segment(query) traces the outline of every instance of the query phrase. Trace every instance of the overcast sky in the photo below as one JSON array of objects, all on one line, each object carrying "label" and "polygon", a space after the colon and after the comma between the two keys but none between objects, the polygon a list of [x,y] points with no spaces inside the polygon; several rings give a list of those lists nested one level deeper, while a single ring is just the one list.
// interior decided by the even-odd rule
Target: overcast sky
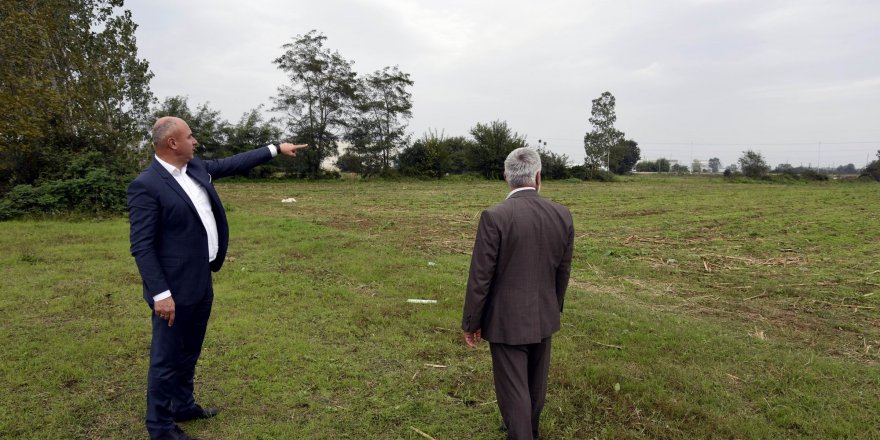
[{"label": "overcast sky", "polygon": [[356,71],[363,74],[396,64],[415,81],[410,132],[418,138],[431,128],[449,135],[466,135],[475,123],[503,120],[534,145],[538,139],[547,140],[547,148],[580,163],[584,158],[583,137],[588,130],[591,101],[607,90],[617,98],[617,128],[639,143],[643,159],[666,157],[688,163],[693,159],[720,158],[724,166],[734,162],[748,147],[762,152],[770,164],[864,165],[880,148],[880,0],[664,0],[544,0],[412,0],[308,1],[128,0],[125,7],[133,12],[140,56],[148,60],[153,73],[152,90],[159,99],[175,95],[188,95],[191,106],[206,102],[230,121],[237,121],[244,112],[262,104],[270,107],[277,88],[288,80],[272,62],[293,37],[315,29],[328,37],[326,45],[354,62]]}]

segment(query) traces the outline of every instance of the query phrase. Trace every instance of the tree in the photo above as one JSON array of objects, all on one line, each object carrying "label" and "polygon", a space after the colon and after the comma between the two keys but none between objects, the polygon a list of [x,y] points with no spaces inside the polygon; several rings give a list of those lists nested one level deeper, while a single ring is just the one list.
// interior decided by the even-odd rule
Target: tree
[{"label": "tree", "polygon": [[640,161],[635,165],[636,171],[641,172],[670,172],[670,161],[664,158],[660,158],[655,161]]},{"label": "tree", "polygon": [[610,154],[612,147],[624,141],[624,133],[618,130],[614,126],[616,119],[615,107],[616,101],[614,97],[609,91],[602,93],[599,98],[592,100],[591,116],[589,121],[593,129],[584,136],[584,143],[586,156],[585,160],[588,168],[596,169],[600,168],[602,163],[610,165]]},{"label": "tree", "polygon": [[877,160],[873,161],[867,165],[860,175],[861,177],[865,177],[872,178],[880,183],[880,150],[878,150],[877,155]]},{"label": "tree", "polygon": [[275,110],[284,111],[287,129],[294,137],[296,142],[308,143],[311,147],[302,151],[301,159],[297,158],[303,174],[313,177],[321,176],[321,165],[324,159],[337,154],[337,142],[342,131],[350,125],[352,106],[357,84],[356,75],[352,68],[353,62],[344,58],[337,52],[324,48],[325,36],[313,30],[306,34],[294,37],[293,42],[284,45],[285,53],[274,61],[278,68],[287,73],[290,85],[280,87],[275,98]]},{"label": "tree", "polygon": [[657,165],[657,172],[671,172],[671,161],[665,158],[661,158],[656,161]]},{"label": "tree", "polygon": [[835,173],[840,174],[856,174],[858,171],[856,167],[853,163],[848,163],[850,164],[838,166],[835,170]]},{"label": "tree", "polygon": [[568,167],[569,157],[564,154],[558,154],[551,151],[540,148],[537,149],[540,157],[542,166],[541,173],[542,179],[549,180],[567,179],[570,175]]},{"label": "tree", "polygon": [[502,179],[504,174],[504,161],[509,153],[515,149],[527,146],[525,137],[511,131],[506,122],[502,121],[494,121],[488,124],[477,123],[470,131],[476,143],[466,152],[466,158],[469,170],[479,173],[488,179]]},{"label": "tree", "polygon": [[633,168],[640,158],[640,150],[638,147],[638,143],[633,140],[623,140],[616,144],[611,148],[608,160],[609,170],[614,173],[620,175],[631,172]]},{"label": "tree", "polygon": [[752,150],[746,150],[738,161],[743,174],[748,177],[755,178],[761,178],[766,176],[769,171],[769,167],[761,154]]},{"label": "tree", "polygon": [[[261,111],[263,107],[260,106],[243,114],[237,123],[233,124],[224,121],[223,137],[225,142],[219,150],[222,158],[227,156],[248,151],[258,146],[262,146],[279,141],[282,135],[282,131],[275,123],[274,119],[265,119]],[[292,164],[292,158],[281,155],[276,159],[251,169],[247,174],[252,177],[268,177],[275,171],[281,172],[288,171]]]},{"label": "tree", "polygon": [[[202,151],[200,155],[207,158],[222,157],[229,153],[224,151],[229,123],[221,118],[219,111],[210,108],[208,103],[199,104],[194,111],[189,107],[188,98],[184,96],[173,96],[167,98],[154,108],[143,122],[145,128],[144,132],[148,133],[149,127],[159,118],[165,116],[173,116],[185,120],[190,127]],[[146,142],[151,141],[147,133]]]},{"label": "tree", "polygon": [[395,66],[379,70],[359,81],[354,102],[355,113],[347,137],[352,145],[350,152],[355,156],[361,156],[363,163],[362,171],[366,174],[387,172],[390,168],[398,150],[407,144],[409,138],[406,133],[407,121],[411,117],[412,99],[408,88],[413,85],[410,75],[402,72]]},{"label": "tree", "polygon": [[702,164],[700,160],[696,159],[695,158],[692,162],[691,167],[691,172],[694,173],[701,173],[702,171]]},{"label": "tree", "polygon": [[0,195],[16,184],[32,184],[55,179],[64,179],[70,174],[66,167],[78,157],[89,157],[91,169],[104,169],[117,177],[137,170],[135,150],[141,138],[138,124],[146,113],[152,97],[148,84],[152,77],[146,61],[138,58],[135,35],[136,26],[129,11],[121,9],[122,2],[113,0],[72,0],[63,2],[0,2],[0,57],[3,61],[0,70],[0,159]]},{"label": "tree", "polygon": [[721,162],[719,158],[715,157],[716,158],[710,158],[708,162],[708,166],[712,173],[718,173],[719,171],[722,167]]},{"label": "tree", "polygon": [[468,171],[467,162],[467,155],[470,150],[476,147],[476,143],[474,141],[462,136],[454,136],[445,140],[450,149],[450,156],[451,164],[450,173],[455,174],[462,174]]},{"label": "tree", "polygon": [[435,132],[430,131],[411,146],[403,150],[399,156],[400,169],[401,173],[406,175],[431,177],[439,179],[448,173],[452,166],[450,143],[442,135]]},{"label": "tree", "polygon": [[671,166],[670,172],[680,174],[685,174],[689,172],[689,168],[687,166],[679,164],[675,164]]},{"label": "tree", "polygon": [[635,166],[635,170],[638,172],[657,172],[656,162],[652,161],[644,160],[639,162]]}]

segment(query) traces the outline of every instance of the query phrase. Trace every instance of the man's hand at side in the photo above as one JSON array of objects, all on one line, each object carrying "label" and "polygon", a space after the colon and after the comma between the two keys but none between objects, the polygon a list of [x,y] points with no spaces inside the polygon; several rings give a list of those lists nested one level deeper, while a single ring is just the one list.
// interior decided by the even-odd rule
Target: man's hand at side
[{"label": "man's hand at side", "polygon": [[154,302],[154,311],[157,316],[168,321],[168,326],[171,327],[173,326],[175,318],[175,305],[174,301],[172,297],[167,298],[159,301]]},{"label": "man's hand at side", "polygon": [[477,343],[481,342],[481,329],[477,329],[477,330],[473,332],[469,332],[465,331],[464,334],[464,339],[467,345],[472,348],[476,348]]},{"label": "man's hand at side", "polygon": [[277,147],[280,154],[291,156],[296,156],[297,151],[304,148],[308,147],[308,144],[299,144],[283,143]]}]

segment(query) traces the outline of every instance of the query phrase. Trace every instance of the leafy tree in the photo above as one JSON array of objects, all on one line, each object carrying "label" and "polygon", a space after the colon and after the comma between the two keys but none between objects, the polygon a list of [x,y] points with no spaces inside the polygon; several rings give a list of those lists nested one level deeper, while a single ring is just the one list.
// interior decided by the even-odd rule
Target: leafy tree
[{"label": "leafy tree", "polygon": [[669,160],[665,158],[661,158],[656,161],[657,167],[657,172],[667,172],[667,173],[672,171],[671,164],[670,160]]},{"label": "leafy tree", "polygon": [[635,165],[636,171],[643,172],[670,172],[670,164],[669,159],[661,158],[655,161],[640,161]]},{"label": "leafy tree", "polygon": [[541,175],[543,180],[555,180],[570,178],[569,168],[568,170],[569,157],[564,154],[558,154],[551,151],[540,148],[537,149],[540,157],[542,166]]},{"label": "leafy tree", "polygon": [[635,170],[638,172],[656,172],[656,162],[643,160],[638,162],[635,166]]},{"label": "leafy tree", "polygon": [[877,160],[874,161],[868,164],[862,172],[860,176],[865,177],[872,178],[880,183],[880,150],[878,150],[877,155]]},{"label": "leafy tree", "polygon": [[769,171],[769,167],[761,154],[752,150],[746,150],[738,161],[743,174],[748,177],[755,178],[761,178],[767,175]]},{"label": "leafy tree", "polygon": [[606,91],[602,93],[599,98],[592,100],[591,116],[589,121],[593,128],[584,136],[584,143],[586,156],[585,160],[588,168],[596,169],[600,168],[602,163],[610,166],[610,153],[612,148],[624,140],[624,133],[614,127],[617,118],[615,111],[616,100],[610,92]]},{"label": "leafy tree", "polygon": [[638,147],[638,143],[633,140],[624,140],[612,146],[609,156],[609,170],[614,173],[620,175],[631,172],[633,168],[640,159],[640,150]]},{"label": "leafy tree", "polygon": [[[280,142],[282,135],[282,131],[275,123],[274,119],[265,119],[261,111],[263,107],[258,107],[243,114],[237,123],[231,124],[224,122],[223,134],[225,143],[221,149],[222,157],[247,151],[259,146]],[[292,167],[292,159],[287,156],[280,156],[274,160],[254,168],[249,171],[248,175],[252,177],[268,177],[274,172],[285,172]]]},{"label": "leafy tree", "polygon": [[450,149],[450,160],[451,162],[450,173],[455,174],[462,174],[468,171],[467,162],[467,155],[470,150],[476,147],[476,143],[474,141],[462,136],[456,136],[445,139]]},{"label": "leafy tree", "polygon": [[858,170],[857,170],[856,166],[852,163],[848,163],[850,164],[838,166],[834,171],[838,174],[856,174]]},{"label": "leafy tree", "polygon": [[[148,130],[157,119],[164,116],[173,116],[185,120],[190,127],[202,150],[199,155],[207,158],[221,157],[229,153],[225,149],[227,135],[229,128],[229,123],[221,118],[219,111],[210,108],[208,103],[201,104],[194,110],[189,107],[188,98],[184,96],[174,96],[167,98],[153,109],[150,114],[143,122],[146,128],[143,132],[148,133]],[[150,141],[148,134],[145,140]]]},{"label": "leafy tree", "polygon": [[407,144],[409,137],[406,133],[407,121],[411,116],[412,98],[408,88],[413,85],[410,75],[402,72],[395,66],[379,70],[359,81],[354,102],[355,111],[348,137],[352,144],[351,151],[353,155],[363,157],[363,173],[368,174],[388,171],[399,149]]},{"label": "leafy tree", "polygon": [[689,172],[689,168],[687,166],[679,164],[675,164],[671,166],[670,172],[680,174],[685,174]]},{"label": "leafy tree", "polygon": [[777,167],[772,171],[775,173],[783,174],[796,175],[798,171],[790,164],[786,163],[782,163],[777,165]]},{"label": "leafy tree", "polygon": [[10,1],[0,2],[0,56],[2,63],[0,70],[0,136],[0,194],[7,192],[12,186],[65,178],[71,174],[66,167],[79,156],[91,157],[90,169],[105,169],[112,175],[124,175],[137,170],[135,150],[141,137],[138,127],[152,98],[148,83],[152,77],[146,61],[138,58],[135,35],[136,26],[129,11],[121,9],[122,2],[110,0],[73,0],[64,2]]},{"label": "leafy tree", "polygon": [[362,158],[348,151],[347,151],[337,157],[335,164],[338,169],[343,172],[348,172],[361,174],[362,170]]},{"label": "leafy tree", "polygon": [[722,167],[721,162],[719,158],[715,157],[716,158],[710,158],[708,162],[708,166],[712,173],[718,173],[719,171]]},{"label": "leafy tree", "polygon": [[504,121],[494,121],[488,124],[477,123],[470,131],[476,143],[466,152],[466,159],[469,170],[476,172],[490,179],[502,179],[504,171],[503,163],[509,153],[515,149],[527,146],[525,137],[513,132]]},{"label": "leafy tree", "polygon": [[356,74],[352,69],[353,62],[344,58],[337,52],[324,47],[326,37],[314,30],[306,34],[294,37],[293,42],[284,45],[285,53],[274,61],[278,68],[287,73],[290,84],[279,88],[275,99],[275,109],[284,112],[287,129],[295,138],[296,142],[308,143],[310,147],[297,157],[301,172],[313,178],[321,175],[321,165],[324,159],[337,154],[337,142],[343,129],[350,125],[352,106],[357,86]]},{"label": "leafy tree", "polygon": [[441,135],[430,131],[411,146],[403,150],[399,156],[400,170],[402,174],[416,176],[425,176],[439,179],[448,173],[452,166],[450,142]]}]

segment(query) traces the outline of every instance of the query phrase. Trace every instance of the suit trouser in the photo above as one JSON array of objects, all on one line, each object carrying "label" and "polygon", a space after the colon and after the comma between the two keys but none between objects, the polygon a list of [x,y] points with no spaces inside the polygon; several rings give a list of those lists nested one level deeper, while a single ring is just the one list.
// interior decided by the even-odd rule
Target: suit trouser
[{"label": "suit trouser", "polygon": [[195,410],[194,389],[194,376],[196,364],[200,355],[213,302],[213,293],[211,287],[200,302],[188,306],[175,305],[175,321],[172,327],[168,327],[168,322],[152,313],[152,339],[148,377],[147,398],[146,427],[152,437],[174,428],[174,418]]},{"label": "suit trouser", "polygon": [[536,344],[518,345],[508,345],[496,343],[490,343],[497,401],[504,421],[508,429],[508,438],[516,440],[538,438],[540,415],[544,405],[547,386],[551,346],[551,338],[549,337]]}]

